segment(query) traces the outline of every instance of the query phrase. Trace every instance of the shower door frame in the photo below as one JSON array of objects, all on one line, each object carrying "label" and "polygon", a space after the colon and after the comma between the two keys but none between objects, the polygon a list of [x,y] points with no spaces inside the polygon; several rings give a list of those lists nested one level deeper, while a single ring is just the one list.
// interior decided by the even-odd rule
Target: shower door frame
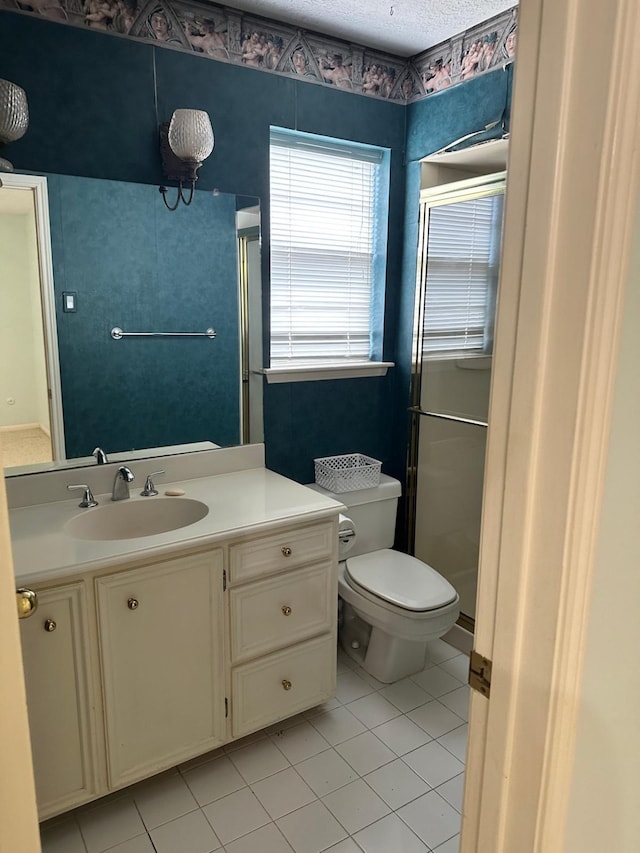
[{"label": "shower door frame", "polygon": [[[409,408],[410,424],[410,434],[406,478],[407,511],[406,516],[406,539],[409,552],[414,555],[416,532],[420,420],[424,417],[437,418],[487,428],[489,422],[438,412],[424,410],[421,406],[425,309],[428,259],[428,220],[430,208],[439,206],[505,194],[507,172],[504,170],[463,180],[457,180],[422,190],[420,196],[418,242],[412,356],[411,404]],[[473,633],[475,619],[468,614],[461,614],[457,624]]]}]

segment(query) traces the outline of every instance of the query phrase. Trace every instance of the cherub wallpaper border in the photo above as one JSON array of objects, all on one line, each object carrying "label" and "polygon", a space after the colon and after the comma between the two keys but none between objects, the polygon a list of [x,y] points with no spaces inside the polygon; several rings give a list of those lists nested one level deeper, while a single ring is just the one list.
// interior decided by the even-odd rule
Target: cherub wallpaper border
[{"label": "cherub wallpaper border", "polygon": [[0,0],[0,9],[44,18],[72,26],[84,27],[120,37],[155,42],[160,46],[198,54],[216,61],[231,63],[341,89],[361,95],[404,103],[412,102],[512,62],[515,57],[517,30],[517,6],[407,60],[403,58],[268,19],[246,14],[222,5],[184,0]]}]

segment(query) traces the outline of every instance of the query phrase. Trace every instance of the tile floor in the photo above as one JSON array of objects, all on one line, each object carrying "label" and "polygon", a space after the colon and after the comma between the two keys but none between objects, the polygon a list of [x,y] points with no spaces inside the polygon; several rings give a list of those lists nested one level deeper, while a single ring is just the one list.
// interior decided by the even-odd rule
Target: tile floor
[{"label": "tile floor", "polygon": [[42,853],[281,853],[458,853],[468,716],[467,657],[441,640],[431,644],[429,665],[422,672],[392,685],[383,685],[364,672],[342,652],[338,652],[338,680],[336,698],[319,707],[42,825]]}]

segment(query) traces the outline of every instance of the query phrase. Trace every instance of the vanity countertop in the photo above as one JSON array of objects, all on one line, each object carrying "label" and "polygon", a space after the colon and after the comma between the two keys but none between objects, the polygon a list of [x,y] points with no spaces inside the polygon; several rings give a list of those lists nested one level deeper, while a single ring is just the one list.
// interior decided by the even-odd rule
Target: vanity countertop
[{"label": "vanity countertop", "polygon": [[[18,585],[62,580],[84,570],[102,569],[135,559],[160,557],[191,548],[209,545],[235,534],[247,535],[264,532],[287,521],[316,520],[334,515],[342,507],[340,503],[264,468],[253,468],[236,472],[158,484],[159,496],[141,497],[139,487],[131,489],[131,497],[124,503],[162,501],[166,490],[184,489],[184,497],[201,501],[209,506],[209,512],[203,519],[187,526],[163,533],[127,539],[91,541],[76,538],[65,532],[65,525],[73,518],[96,509],[78,509],[78,496],[70,500],[56,501],[11,509],[9,514],[15,574]],[[111,494],[96,494],[100,507],[111,504]]]}]

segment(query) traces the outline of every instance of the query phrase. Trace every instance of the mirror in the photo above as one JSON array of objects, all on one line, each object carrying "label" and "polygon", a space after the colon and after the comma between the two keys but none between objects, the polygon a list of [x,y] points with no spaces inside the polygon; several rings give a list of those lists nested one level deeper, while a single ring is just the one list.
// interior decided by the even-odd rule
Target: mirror
[{"label": "mirror", "polygon": [[[25,185],[31,177],[14,175],[0,191],[0,241],[4,250],[15,244],[16,230],[39,243],[29,249],[27,262],[8,268],[5,256],[0,277],[0,303],[5,317],[8,304],[18,301],[16,321],[4,320],[2,362],[12,367],[5,376],[1,374],[0,429],[14,437],[21,426],[40,426],[51,435],[49,458],[56,467],[96,463],[90,455],[97,445],[108,453],[139,451],[171,445],[208,442],[220,447],[261,440],[261,419],[250,397],[248,359],[260,362],[260,316],[250,323],[248,313],[260,307],[260,229],[259,199],[197,190],[192,204],[168,212],[156,186],[60,175],[47,175],[44,193]],[[26,407],[30,384],[48,390],[50,418],[46,424],[47,400]],[[18,363],[34,372],[33,383],[15,369]],[[115,327],[126,333],[120,339],[111,335]],[[38,327],[44,325],[45,338],[39,338]],[[17,332],[5,337],[10,326]],[[215,337],[205,334],[212,327]]]}]

